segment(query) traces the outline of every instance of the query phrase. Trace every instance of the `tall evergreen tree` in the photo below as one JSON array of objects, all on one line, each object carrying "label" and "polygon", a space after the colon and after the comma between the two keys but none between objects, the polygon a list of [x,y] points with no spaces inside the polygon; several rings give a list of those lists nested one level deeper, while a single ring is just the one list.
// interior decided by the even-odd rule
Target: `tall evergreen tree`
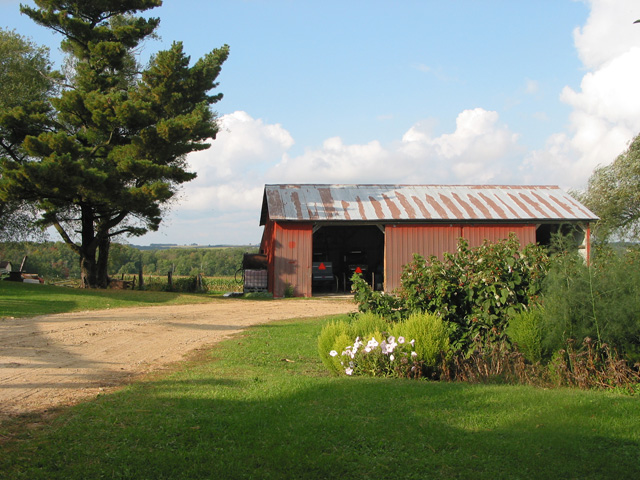
[{"label": "tall evergreen tree", "polygon": [[196,174],[187,170],[186,154],[208,148],[207,139],[215,139],[218,128],[211,106],[222,98],[221,94],[210,95],[222,66],[228,55],[228,45],[215,49],[190,66],[190,59],[179,42],[153,56],[146,68],[140,69],[135,59],[135,51],[141,42],[153,34],[159,23],[159,18],[145,18],[135,15],[161,5],[161,0],[34,0],[38,8],[21,6],[21,11],[36,22],[63,35],[62,49],[68,56],[68,71],[62,92],[51,99],[54,124],[37,135],[26,135],[21,145],[28,159],[4,158],[0,190],[6,197],[23,199],[35,203],[42,212],[41,223],[54,226],[63,239],[80,257],[82,285],[86,287],[104,287],[108,283],[107,266],[111,238],[120,235],[140,235],[159,227],[163,210],[182,184],[195,178]]},{"label": "tall evergreen tree", "polygon": [[[17,160],[24,160],[26,155],[21,146],[26,134],[37,135],[47,123],[49,110],[48,98],[54,92],[55,84],[47,49],[36,45],[31,41],[15,32],[0,29],[0,157],[9,156]],[[37,213],[34,208],[21,200],[6,200],[0,197],[0,241],[17,240],[28,238],[43,238],[43,233],[34,223],[37,218]]]}]

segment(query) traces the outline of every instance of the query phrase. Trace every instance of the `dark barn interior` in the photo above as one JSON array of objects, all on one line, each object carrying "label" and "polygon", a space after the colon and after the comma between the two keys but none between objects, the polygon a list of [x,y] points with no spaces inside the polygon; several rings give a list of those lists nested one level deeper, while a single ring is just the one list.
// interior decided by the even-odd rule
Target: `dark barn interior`
[{"label": "dark barn interior", "polygon": [[375,225],[344,225],[342,226],[319,226],[313,234],[313,258],[314,270],[321,264],[330,264],[334,275],[337,280],[333,283],[313,281],[313,289],[315,293],[334,290],[343,291],[350,291],[350,279],[355,271],[359,271],[370,285],[375,285],[377,289],[381,289],[383,281],[384,253],[384,235],[380,227]]}]

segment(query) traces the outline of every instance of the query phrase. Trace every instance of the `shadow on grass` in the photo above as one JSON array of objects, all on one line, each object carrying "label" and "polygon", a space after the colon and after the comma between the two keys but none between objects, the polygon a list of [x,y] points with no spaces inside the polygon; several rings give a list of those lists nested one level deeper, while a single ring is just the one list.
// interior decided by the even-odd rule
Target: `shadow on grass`
[{"label": "shadow on grass", "polygon": [[[371,478],[635,478],[640,474],[638,435],[625,433],[624,424],[638,432],[638,418],[627,417],[630,411],[639,412],[634,398],[615,398],[621,408],[611,410],[607,397],[580,392],[567,396],[526,388],[473,386],[390,380],[333,378],[272,380],[258,376],[240,379],[213,377],[150,382],[84,407],[38,444],[38,461],[29,461],[23,466],[32,478],[95,478],[109,473],[132,478]],[[604,428],[599,413],[606,410],[608,428]],[[522,411],[512,410],[520,404]]]},{"label": "shadow on grass", "polygon": [[281,322],[257,327],[211,351],[216,360],[197,362],[167,378],[149,380],[75,408],[58,417],[53,427],[42,431],[31,441],[31,432],[5,446],[0,466],[7,478],[284,478],[322,479],[343,478],[471,478],[475,479],[518,478],[637,478],[640,474],[640,403],[637,398],[569,390],[546,390],[527,387],[473,385],[370,378],[324,377],[314,347],[322,323],[312,320],[302,322]]}]

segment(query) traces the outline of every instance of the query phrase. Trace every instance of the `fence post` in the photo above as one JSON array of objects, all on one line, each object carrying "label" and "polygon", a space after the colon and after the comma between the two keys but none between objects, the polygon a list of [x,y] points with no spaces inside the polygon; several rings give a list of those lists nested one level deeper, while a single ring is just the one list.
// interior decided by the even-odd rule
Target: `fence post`
[{"label": "fence post", "polygon": [[142,265],[139,270],[139,275],[138,273],[139,281],[139,289],[142,290],[144,285],[143,274],[143,270]]},{"label": "fence post", "polygon": [[168,274],[168,288],[171,292],[173,288],[172,285],[172,271],[169,271]]}]

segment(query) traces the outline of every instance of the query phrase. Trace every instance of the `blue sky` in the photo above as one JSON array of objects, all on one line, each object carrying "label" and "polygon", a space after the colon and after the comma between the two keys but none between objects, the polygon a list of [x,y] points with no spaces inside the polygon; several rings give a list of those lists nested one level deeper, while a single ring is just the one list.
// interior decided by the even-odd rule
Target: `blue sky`
[{"label": "blue sky", "polygon": [[[258,222],[264,183],[557,184],[564,188],[583,188],[594,167],[610,163],[640,130],[640,25],[632,25],[640,16],[640,4],[635,0],[382,1],[207,0],[167,0],[150,14],[160,17],[159,40],[144,45],[141,60],[180,39],[193,60],[226,43],[232,50],[219,78],[223,100],[215,106],[223,129],[209,150],[188,157],[199,177],[185,187],[158,232],[128,240],[132,243],[224,244],[258,243],[262,234]],[[0,0],[0,27],[13,29],[51,48],[54,60],[59,61],[58,38],[19,14],[17,0]]]}]

